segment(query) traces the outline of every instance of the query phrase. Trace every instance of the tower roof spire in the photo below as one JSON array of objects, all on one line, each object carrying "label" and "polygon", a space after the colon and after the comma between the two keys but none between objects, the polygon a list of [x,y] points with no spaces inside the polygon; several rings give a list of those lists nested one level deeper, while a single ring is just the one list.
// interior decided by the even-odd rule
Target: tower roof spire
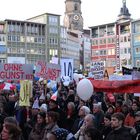
[{"label": "tower roof spire", "polygon": [[128,9],[126,5],[126,0],[122,0],[122,3],[123,5],[120,10],[120,14],[117,16],[122,19],[122,18],[125,19],[130,19],[131,14],[130,14]]}]

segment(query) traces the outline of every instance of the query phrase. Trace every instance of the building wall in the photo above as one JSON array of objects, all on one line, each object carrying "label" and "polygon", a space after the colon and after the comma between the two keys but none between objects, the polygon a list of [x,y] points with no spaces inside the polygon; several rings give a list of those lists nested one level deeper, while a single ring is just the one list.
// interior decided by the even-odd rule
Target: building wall
[{"label": "building wall", "polygon": [[31,18],[27,20],[37,22],[41,23],[39,22],[46,24],[46,30],[45,28],[46,32],[46,56],[47,62],[50,62],[53,56],[54,58],[54,56],[60,58],[60,52],[59,54],[60,50],[60,15],[50,14],[51,13],[47,13]]},{"label": "building wall", "polygon": [[79,69],[80,63],[79,59],[80,55],[79,57],[80,46],[79,37],[77,33],[71,32],[66,29],[66,27],[61,27],[61,51],[60,50],[61,54],[61,58],[68,58],[73,59],[74,64],[74,68],[77,69]]},{"label": "building wall", "polygon": [[132,58],[133,62],[133,67],[140,67],[140,20],[138,19],[139,20],[132,21],[132,42],[131,40],[132,44],[132,48],[133,48],[132,52],[133,60]]},{"label": "building wall", "polygon": [[115,23],[110,23],[112,24],[101,25],[93,27],[91,27],[91,33],[92,41],[91,48],[92,52],[91,53],[91,57],[93,62],[102,61],[105,63],[105,67],[112,67],[116,66],[116,36],[115,25],[116,27]]},{"label": "building wall", "polygon": [[46,53],[45,42],[45,26],[46,25],[42,24],[20,21],[10,20],[6,20],[6,35],[7,41],[6,39],[7,51],[7,58],[10,57],[23,57],[25,58],[25,62],[30,64],[30,63],[34,64],[37,60],[45,60],[46,58],[45,51]]},{"label": "building wall", "polygon": [[120,62],[120,68],[121,70],[122,66],[129,68],[133,67],[132,66],[132,57],[131,50],[132,52],[131,47],[131,29],[130,31],[131,27],[131,21],[129,20],[125,20],[127,21],[124,21],[120,23],[118,21],[117,25],[118,23],[118,32],[117,30],[119,37],[119,46],[120,56],[119,54]]},{"label": "building wall", "polygon": [[5,27],[5,22],[1,22],[0,25],[0,63],[5,63],[6,61],[6,59],[7,55],[6,57],[7,53],[6,40]]}]

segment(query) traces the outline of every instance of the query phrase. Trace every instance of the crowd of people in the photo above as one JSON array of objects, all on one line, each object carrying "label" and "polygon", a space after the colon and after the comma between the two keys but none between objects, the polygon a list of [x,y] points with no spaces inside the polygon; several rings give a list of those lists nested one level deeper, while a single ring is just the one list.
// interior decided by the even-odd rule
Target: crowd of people
[{"label": "crowd of people", "polygon": [[83,101],[76,93],[76,82],[71,82],[68,86],[64,86],[62,82],[57,82],[57,98],[55,99],[51,98],[53,94],[53,91],[45,85],[43,81],[39,81],[33,80],[33,96],[30,100],[30,107],[23,106],[19,106],[19,91],[15,91],[7,90],[1,90],[0,93],[0,140],[140,140],[140,106],[139,97],[136,97],[132,94],[116,93],[112,93],[115,100],[113,101],[108,98],[107,93],[101,92],[94,92],[91,98],[87,101]]}]

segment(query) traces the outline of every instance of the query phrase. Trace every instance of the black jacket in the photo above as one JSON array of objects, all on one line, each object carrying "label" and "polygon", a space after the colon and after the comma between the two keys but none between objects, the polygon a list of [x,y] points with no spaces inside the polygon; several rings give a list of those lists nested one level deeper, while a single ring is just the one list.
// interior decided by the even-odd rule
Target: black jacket
[{"label": "black jacket", "polygon": [[135,135],[137,133],[133,131],[134,129],[127,127],[123,127],[125,126],[121,127],[120,129],[116,130],[112,130],[108,135],[106,140],[135,140]]}]

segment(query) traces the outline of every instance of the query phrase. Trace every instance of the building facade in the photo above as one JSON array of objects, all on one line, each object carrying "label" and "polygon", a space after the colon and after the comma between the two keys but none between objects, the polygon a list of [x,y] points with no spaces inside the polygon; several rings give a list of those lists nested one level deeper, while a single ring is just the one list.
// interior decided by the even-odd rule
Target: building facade
[{"label": "building facade", "polygon": [[29,19],[25,21],[9,20],[7,20],[0,22],[0,62],[5,63],[20,63],[35,64],[38,60],[42,60],[48,62],[52,59],[53,56],[60,58],[60,15],[56,15],[47,13],[40,15]]},{"label": "building facade", "polygon": [[92,50],[91,55],[92,62],[94,62],[103,61],[105,65],[105,67],[115,67],[116,63],[116,55],[115,51],[116,47],[116,33],[115,29],[116,27],[116,23],[110,23],[108,24],[100,25],[92,27],[90,27],[91,29],[92,44],[91,47]]},{"label": "building facade", "polygon": [[119,13],[117,21],[110,23],[96,26],[90,27],[91,29],[92,46],[91,47],[92,51],[91,56],[93,62],[103,61],[105,65],[105,67],[114,67],[114,69],[116,69],[121,70],[122,66],[128,67],[131,68],[132,66],[131,44],[131,23],[132,19],[130,18],[131,14],[130,14],[128,9],[126,6],[126,2],[127,1],[123,0],[122,3],[123,4],[120,10],[120,15]]},{"label": "building facade", "polygon": [[133,67],[140,67],[140,19],[136,19],[138,20],[133,20],[131,26],[132,24],[131,28],[132,34],[131,38],[132,38],[131,42],[132,46],[132,61]]},{"label": "building facade", "polygon": [[53,14],[49,13],[47,13],[33,17],[29,19],[27,19],[28,21],[33,22],[41,23],[46,25],[46,30],[45,28],[46,36],[46,56],[47,62],[50,62],[52,58],[52,57],[56,57],[60,58],[60,28],[61,30],[60,23],[60,15]]},{"label": "building facade", "polygon": [[5,60],[2,58],[0,58],[4,60],[3,62],[5,62],[9,63],[10,60],[13,59],[13,62],[19,60],[19,64],[20,63],[20,59],[24,61],[24,63],[33,63],[37,60],[42,60],[46,59],[46,55],[45,54],[46,50],[45,39],[45,25],[43,24],[33,23],[24,21],[10,20],[5,20],[3,26],[4,26],[4,30],[2,35],[1,33],[0,35],[4,37],[3,44],[4,45],[6,50],[4,56],[5,54]]},{"label": "building facade", "polygon": [[79,54],[80,50],[80,46],[79,37],[78,33],[73,32],[69,31],[68,31],[66,27],[62,26],[61,29],[61,38],[60,42],[61,42],[60,46],[61,48],[60,50],[61,58],[72,59],[73,59],[74,65],[74,69],[79,69],[80,65]]}]

